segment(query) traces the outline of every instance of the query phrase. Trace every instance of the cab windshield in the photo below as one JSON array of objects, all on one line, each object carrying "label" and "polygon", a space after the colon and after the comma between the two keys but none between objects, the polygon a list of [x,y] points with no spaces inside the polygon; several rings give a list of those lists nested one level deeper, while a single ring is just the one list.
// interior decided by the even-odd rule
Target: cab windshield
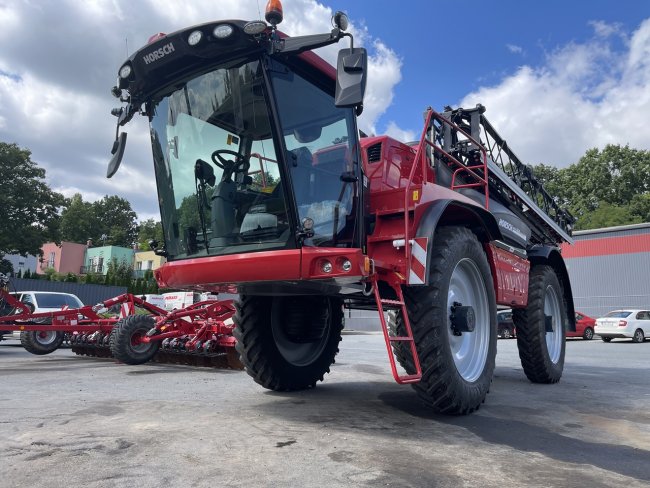
[{"label": "cab windshield", "polygon": [[[292,248],[300,244],[311,246],[353,246],[355,230],[353,209],[356,192],[356,158],[351,157],[351,141],[355,141],[352,109],[336,109],[331,96],[288,70],[272,79],[282,130],[275,130],[271,120],[262,62],[252,61],[214,70],[195,78],[153,105],[150,120],[152,144],[166,251],[170,259]],[[301,235],[305,222],[311,231]]]}]

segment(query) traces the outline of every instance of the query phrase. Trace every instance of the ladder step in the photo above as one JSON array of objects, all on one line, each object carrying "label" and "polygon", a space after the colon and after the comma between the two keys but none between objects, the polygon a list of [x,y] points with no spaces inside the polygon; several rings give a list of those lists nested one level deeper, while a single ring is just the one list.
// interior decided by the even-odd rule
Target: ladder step
[{"label": "ladder step", "polygon": [[[392,374],[396,382],[400,384],[416,383],[422,378],[422,371],[414,340],[402,291],[399,286],[393,287],[398,299],[396,300],[382,298],[379,293],[378,282],[375,274],[372,281],[375,300],[379,313],[379,317],[389,358]],[[396,342],[404,342],[408,343],[415,368],[415,374],[399,375],[397,368],[395,355],[391,344]],[[405,331],[407,335],[391,337],[383,309],[383,305],[388,305],[399,306],[402,310]]]},{"label": "ladder step", "polygon": [[396,382],[399,384],[405,384],[416,383],[420,381],[421,379],[421,374],[412,374],[410,375],[406,375],[400,376],[396,378]]}]

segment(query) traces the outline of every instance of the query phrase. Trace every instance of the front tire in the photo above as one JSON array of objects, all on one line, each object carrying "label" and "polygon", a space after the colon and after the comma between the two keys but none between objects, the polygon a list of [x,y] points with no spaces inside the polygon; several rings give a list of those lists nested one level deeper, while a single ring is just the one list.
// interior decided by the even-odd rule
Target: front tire
[{"label": "front tire", "polygon": [[[497,330],[496,303],[491,274],[487,258],[475,235],[468,229],[457,227],[442,227],[437,229],[432,246],[429,285],[422,287],[404,287],[404,293],[414,338],[422,369],[422,380],[412,386],[425,404],[438,413],[457,415],[468,414],[478,409],[489,391],[495,365]],[[455,302],[473,308],[475,319],[474,332],[453,331],[450,316]],[[415,371],[408,343],[395,342],[393,346],[398,360],[409,374]],[[388,314],[393,322],[391,326],[398,335],[406,335],[401,313]]]},{"label": "front tire", "polygon": [[[533,267],[530,273],[528,295],[528,304],[526,309],[513,309],[513,319],[517,332],[517,341],[521,363],[526,375],[531,382],[549,384],[558,382],[562,376],[565,353],[565,334],[564,320],[566,313],[563,290],[553,268],[546,265],[539,265]],[[551,332],[546,330],[546,320],[550,321]]]},{"label": "front tire", "polygon": [[601,340],[604,342],[608,343],[612,341],[612,337],[601,337]]},{"label": "front tire", "polygon": [[594,335],[594,332],[592,328],[590,327],[586,327],[583,333],[583,339],[586,340],[592,340]]},{"label": "front tire", "polygon": [[64,339],[64,333],[62,332],[43,330],[45,331],[22,331],[20,334],[21,345],[29,352],[36,355],[46,355],[52,353],[60,347]]},{"label": "front tire", "polygon": [[114,358],[123,363],[131,365],[136,365],[145,363],[151,360],[158,351],[161,342],[157,341],[145,343],[140,341],[155,325],[155,320],[150,315],[131,315],[117,322],[111,331],[109,340],[111,353]]},{"label": "front tire", "polygon": [[292,391],[314,387],[318,381],[323,381],[325,374],[329,372],[337,354],[343,326],[342,302],[338,299],[319,296],[291,296],[279,297],[242,295],[236,304],[237,312],[233,318],[235,326],[233,333],[237,340],[236,349],[247,372],[257,383],[268,389],[276,391]]}]

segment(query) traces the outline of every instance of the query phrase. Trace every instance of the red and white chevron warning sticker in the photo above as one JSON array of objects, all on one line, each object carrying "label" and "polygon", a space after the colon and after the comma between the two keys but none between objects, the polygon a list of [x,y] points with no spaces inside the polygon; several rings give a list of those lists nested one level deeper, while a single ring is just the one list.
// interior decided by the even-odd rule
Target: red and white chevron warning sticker
[{"label": "red and white chevron warning sticker", "polygon": [[408,281],[408,285],[421,285],[426,283],[426,268],[427,256],[428,238],[424,237],[419,238],[412,239],[411,254],[411,258]]}]

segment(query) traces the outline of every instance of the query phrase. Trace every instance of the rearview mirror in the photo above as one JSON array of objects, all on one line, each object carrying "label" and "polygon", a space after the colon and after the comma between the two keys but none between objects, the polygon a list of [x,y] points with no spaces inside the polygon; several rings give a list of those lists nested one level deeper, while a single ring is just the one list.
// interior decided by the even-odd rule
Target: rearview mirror
[{"label": "rearview mirror", "polygon": [[127,136],[127,133],[121,132],[119,136],[114,142],[111,152],[113,155],[108,165],[107,172],[107,178],[111,178],[117,171],[121,163],[122,158],[124,153]]},{"label": "rearview mirror", "polygon": [[337,65],[337,74],[335,98],[335,105],[338,107],[357,107],[362,105],[366,86],[367,72],[367,52],[365,48],[347,48],[339,51]]}]

